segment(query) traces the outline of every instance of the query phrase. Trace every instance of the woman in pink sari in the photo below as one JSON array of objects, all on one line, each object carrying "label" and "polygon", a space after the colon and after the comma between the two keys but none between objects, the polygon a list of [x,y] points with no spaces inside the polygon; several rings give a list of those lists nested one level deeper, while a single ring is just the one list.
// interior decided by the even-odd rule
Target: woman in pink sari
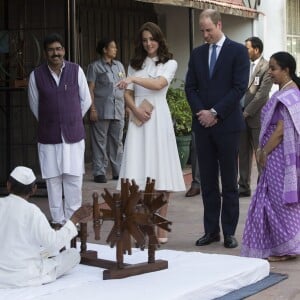
[{"label": "woman in pink sari", "polygon": [[251,200],[243,236],[241,255],[244,256],[266,258],[270,261],[281,261],[293,258],[300,254],[300,179],[299,175],[300,161],[300,80],[296,75],[296,62],[293,56],[286,52],[277,52],[271,56],[269,64],[269,72],[274,84],[279,84],[279,91],[275,92],[263,108],[261,119],[260,147],[257,152],[258,160],[263,169],[258,184],[256,191]]}]

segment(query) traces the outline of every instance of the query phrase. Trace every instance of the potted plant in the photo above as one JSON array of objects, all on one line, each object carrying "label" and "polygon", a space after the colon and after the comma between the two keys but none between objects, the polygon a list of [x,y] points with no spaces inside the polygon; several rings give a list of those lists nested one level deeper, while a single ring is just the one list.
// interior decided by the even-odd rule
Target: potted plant
[{"label": "potted plant", "polygon": [[192,120],[192,115],[190,107],[185,94],[184,88],[184,84],[182,81],[178,87],[173,86],[176,80],[172,82],[173,85],[169,87],[167,94],[167,100],[173,121],[177,144],[181,165],[182,168],[184,168],[186,164],[189,157],[190,149],[191,134]]}]

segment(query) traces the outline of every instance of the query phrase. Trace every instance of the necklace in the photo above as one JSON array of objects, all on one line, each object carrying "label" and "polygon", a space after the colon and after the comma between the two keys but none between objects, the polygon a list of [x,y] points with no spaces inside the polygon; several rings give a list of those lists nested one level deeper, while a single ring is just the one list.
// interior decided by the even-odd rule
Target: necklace
[{"label": "necklace", "polygon": [[292,80],[289,81],[280,88],[280,90],[284,89],[286,87],[294,81]]}]

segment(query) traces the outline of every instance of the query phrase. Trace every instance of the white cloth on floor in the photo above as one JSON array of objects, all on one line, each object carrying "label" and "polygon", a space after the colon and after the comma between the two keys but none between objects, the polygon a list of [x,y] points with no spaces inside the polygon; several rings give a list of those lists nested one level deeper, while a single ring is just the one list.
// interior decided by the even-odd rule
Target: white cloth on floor
[{"label": "white cloth on floor", "polygon": [[[39,300],[94,299],[96,294],[103,299],[122,299],[127,300],[134,299],[140,294],[144,300],[150,300],[154,298],[160,300],[205,300],[217,298],[230,292],[256,282],[269,275],[270,265],[266,260],[228,255],[208,254],[197,252],[190,252],[167,250],[160,250],[156,252],[156,259],[163,259],[168,261],[168,269],[139,275],[117,280],[103,280],[103,269],[82,265],[76,266],[71,272],[50,284],[32,288],[10,289],[0,289],[0,299],[19,300]],[[116,249],[101,245],[88,244],[88,250],[98,250],[98,258],[116,261]],[[132,255],[124,255],[124,263],[142,263],[147,261],[147,251],[140,251],[140,249],[132,249]]]}]

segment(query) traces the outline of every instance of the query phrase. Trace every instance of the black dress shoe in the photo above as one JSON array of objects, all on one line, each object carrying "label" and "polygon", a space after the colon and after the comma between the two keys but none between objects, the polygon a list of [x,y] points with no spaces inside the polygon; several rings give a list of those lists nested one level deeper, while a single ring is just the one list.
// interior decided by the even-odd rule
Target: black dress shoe
[{"label": "black dress shoe", "polygon": [[119,178],[118,174],[117,176],[113,176],[112,179],[114,180],[118,180]]},{"label": "black dress shoe", "polygon": [[252,194],[251,193],[250,191],[239,191],[239,197],[248,197]]},{"label": "black dress shoe", "polygon": [[218,233],[206,233],[206,234],[197,240],[195,244],[197,246],[201,246],[208,245],[213,242],[217,242],[220,241],[220,234]]},{"label": "black dress shoe", "polygon": [[200,194],[200,188],[191,187],[187,192],[185,195],[185,197],[192,197]]},{"label": "black dress shoe", "polygon": [[106,183],[107,181],[106,176],[104,175],[96,175],[98,176],[94,176],[94,182],[99,183]]},{"label": "black dress shoe", "polygon": [[238,243],[235,237],[231,235],[227,235],[225,236],[224,237],[224,247],[227,248],[236,248],[238,245]]}]

